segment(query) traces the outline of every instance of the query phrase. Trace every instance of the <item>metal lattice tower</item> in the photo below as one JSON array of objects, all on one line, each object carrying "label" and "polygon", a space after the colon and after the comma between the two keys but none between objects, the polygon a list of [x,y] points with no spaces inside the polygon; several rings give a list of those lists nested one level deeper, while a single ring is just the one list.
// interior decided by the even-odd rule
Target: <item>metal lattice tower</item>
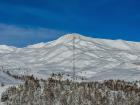
[{"label": "metal lattice tower", "polygon": [[76,77],[76,73],[75,68],[76,70],[75,65],[75,36],[73,34],[73,62],[72,60],[73,66],[73,81],[75,81]]}]

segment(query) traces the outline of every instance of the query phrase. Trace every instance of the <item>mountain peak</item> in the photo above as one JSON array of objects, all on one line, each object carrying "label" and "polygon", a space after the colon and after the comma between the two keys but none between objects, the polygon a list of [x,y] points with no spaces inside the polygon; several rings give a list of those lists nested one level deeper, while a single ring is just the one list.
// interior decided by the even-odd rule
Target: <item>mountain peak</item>
[{"label": "mountain peak", "polygon": [[75,33],[70,33],[72,34],[67,34],[59,38],[60,39],[75,39],[73,38],[78,39],[81,37],[84,37],[82,35]]},{"label": "mountain peak", "polygon": [[93,40],[95,38],[90,38],[86,36],[78,34],[79,33],[70,33],[72,34],[68,34],[64,35],[57,39],[57,42],[65,43],[70,42],[74,39],[78,41],[79,40],[91,40],[92,39]]},{"label": "mountain peak", "polygon": [[78,37],[83,36],[77,33],[71,33],[69,34],[64,35],[64,37]]}]

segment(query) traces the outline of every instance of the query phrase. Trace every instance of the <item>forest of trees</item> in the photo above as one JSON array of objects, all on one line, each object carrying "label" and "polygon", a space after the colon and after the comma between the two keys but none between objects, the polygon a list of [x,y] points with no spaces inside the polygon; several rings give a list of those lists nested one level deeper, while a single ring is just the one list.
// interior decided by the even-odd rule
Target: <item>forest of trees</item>
[{"label": "forest of trees", "polygon": [[9,88],[2,94],[2,98],[5,103],[5,105],[140,105],[140,89],[138,85],[140,81],[128,82],[121,80],[107,80],[100,82],[96,81],[92,82],[74,82],[70,80],[61,80],[62,76],[59,74],[57,77],[53,75],[47,80],[40,79],[42,80],[40,80],[31,76],[24,76],[25,82],[23,85],[21,85],[14,87],[14,86]]}]

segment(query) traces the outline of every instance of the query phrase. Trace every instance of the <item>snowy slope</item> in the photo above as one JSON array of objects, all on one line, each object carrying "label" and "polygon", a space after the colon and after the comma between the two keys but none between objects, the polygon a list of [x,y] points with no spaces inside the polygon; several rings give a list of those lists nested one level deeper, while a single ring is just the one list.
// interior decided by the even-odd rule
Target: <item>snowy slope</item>
[{"label": "snowy slope", "polygon": [[[1,71],[0,72],[0,83],[5,83],[3,84],[6,85],[11,85],[21,83],[21,81],[17,80],[12,77],[10,77],[10,76],[6,74]],[[1,85],[2,84],[0,84],[0,85]]]},{"label": "snowy slope", "polygon": [[118,79],[133,80],[140,79],[140,43],[120,40],[112,40],[93,38],[86,37],[78,34],[68,34],[63,36],[56,40],[46,43],[43,42],[38,44],[32,45],[22,48],[18,48],[7,46],[0,46],[0,66],[2,66],[7,70],[15,74],[33,74],[38,77],[43,78],[47,78],[52,72],[56,73],[57,72],[62,72],[70,74],[72,74],[73,50],[73,37],[75,40],[75,51],[74,49],[75,55],[75,59],[76,73],[77,77],[84,77],[90,80],[95,80],[112,79]]},{"label": "snowy slope", "polygon": [[[11,86],[23,83],[22,81],[14,79],[14,78],[1,71],[0,72],[0,105],[4,105],[5,104],[1,102],[1,94],[5,91],[7,91],[5,90]],[[1,83],[5,84],[3,85],[5,86],[1,86]]]}]

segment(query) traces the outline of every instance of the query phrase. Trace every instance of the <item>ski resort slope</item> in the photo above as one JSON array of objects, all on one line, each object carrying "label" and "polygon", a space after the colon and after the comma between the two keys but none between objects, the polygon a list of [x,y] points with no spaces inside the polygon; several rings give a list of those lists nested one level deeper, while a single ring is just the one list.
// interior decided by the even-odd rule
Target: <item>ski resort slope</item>
[{"label": "ski resort slope", "polygon": [[74,34],[68,34],[63,36],[56,40],[49,42],[45,43],[43,42],[25,47],[23,48],[18,48],[10,46],[2,45],[0,47],[0,67],[3,67],[3,69],[17,75],[29,75],[33,74],[35,76],[39,78],[48,78],[49,75],[53,73],[63,73],[68,74],[71,76],[73,72],[73,62],[75,66],[76,76],[78,78],[85,78],[88,80],[98,80],[113,79],[136,80],[140,80],[140,43],[138,42],[133,42],[121,40],[114,40],[102,39],[86,37],[78,34],[72,33]]}]

